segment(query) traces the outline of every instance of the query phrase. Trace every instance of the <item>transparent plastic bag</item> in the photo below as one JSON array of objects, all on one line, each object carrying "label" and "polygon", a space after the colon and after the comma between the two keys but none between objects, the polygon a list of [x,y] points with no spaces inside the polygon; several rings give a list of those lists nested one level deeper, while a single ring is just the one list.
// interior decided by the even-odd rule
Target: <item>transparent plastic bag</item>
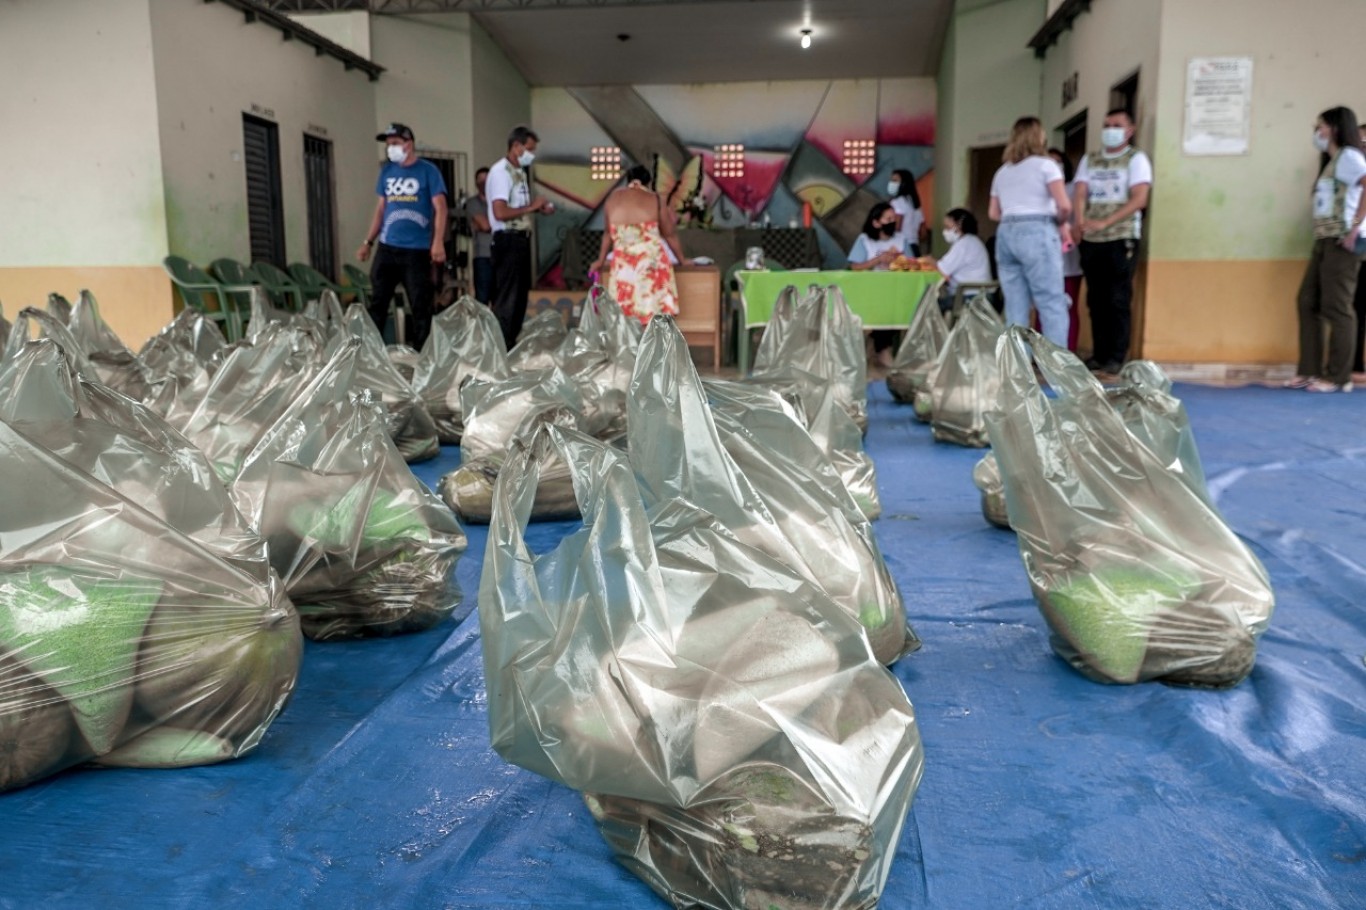
[{"label": "transparent plastic bag", "polygon": [[671,319],[656,317],[644,334],[630,396],[628,447],[648,508],[678,498],[709,512],[742,542],[777,559],[815,585],[864,625],[877,658],[887,664],[921,644],[907,624],[903,600],[882,558],[869,524],[825,455],[802,426],[778,408],[713,409],[690,358],[685,341]]},{"label": "transparent plastic bag", "polygon": [[951,331],[935,367],[931,393],[931,425],[935,439],[969,447],[984,447],[989,444],[984,414],[996,408],[1001,376],[996,365],[996,343],[1004,328],[1000,318],[982,296],[970,299],[962,316]]},{"label": "transparent plastic bag", "polygon": [[944,284],[942,280],[927,288],[922,296],[912,317],[906,334],[898,350],[892,367],[886,377],[886,384],[894,399],[903,403],[914,403],[916,393],[929,388],[928,381],[932,369],[947,340],[949,329],[938,301],[938,296]]},{"label": "transparent plastic bag", "polygon": [[557,367],[543,372],[521,372],[499,381],[468,381],[461,387],[461,402],[465,423],[461,446],[462,464],[505,452],[516,438],[528,439],[538,423],[547,422],[578,428],[585,407],[580,387]]},{"label": "transparent plastic bag", "polygon": [[761,341],[754,368],[755,375],[795,368],[820,377],[834,386],[840,402],[863,433],[867,428],[867,367],[862,322],[849,308],[840,289],[834,285],[822,288],[813,286],[803,295],[786,288],[776,303],[774,313]]},{"label": "transparent plastic bag", "polygon": [[[1017,327],[1010,330],[998,349],[1001,383],[1000,410],[987,420],[1004,487],[1010,524],[1015,529],[1031,587],[1051,630],[1054,650],[1086,676],[1103,682],[1130,683],[1155,679],[1193,686],[1220,687],[1236,685],[1253,670],[1257,639],[1268,626],[1275,601],[1265,569],[1201,494],[1128,428],[1098,383],[1074,356],[1031,331]],[[1047,397],[1033,375],[1036,363],[1057,397]]]},{"label": "transparent plastic bag", "polygon": [[[671,499],[648,511],[626,459],[602,443],[563,427],[545,426],[527,447],[512,453],[498,485],[480,594],[480,618],[493,747],[507,760],[580,790],[618,860],[676,906],[834,908],[875,905],[884,884],[924,763],[913,711],[899,683],[874,661],[860,626],[825,595],[781,563],[739,541],[709,513],[682,499]],[[523,536],[542,465],[553,456],[570,466],[585,525],[544,556],[532,555]]]},{"label": "transparent plastic bag", "polygon": [[972,478],[981,495],[981,509],[984,519],[990,524],[996,527],[1009,530],[1010,526],[1005,500],[1004,487],[995,454],[989,451],[974,467]]},{"label": "transparent plastic bag", "polygon": [[507,378],[510,374],[501,328],[496,317],[488,307],[466,294],[433,318],[431,331],[414,371],[413,385],[436,425],[440,443],[459,446],[464,430],[464,423],[460,389],[467,379],[498,380]]},{"label": "transparent plastic bag", "polygon": [[508,353],[508,365],[513,372],[539,372],[559,366],[557,354],[568,333],[565,323],[558,311],[546,308],[525,322],[515,344]]}]

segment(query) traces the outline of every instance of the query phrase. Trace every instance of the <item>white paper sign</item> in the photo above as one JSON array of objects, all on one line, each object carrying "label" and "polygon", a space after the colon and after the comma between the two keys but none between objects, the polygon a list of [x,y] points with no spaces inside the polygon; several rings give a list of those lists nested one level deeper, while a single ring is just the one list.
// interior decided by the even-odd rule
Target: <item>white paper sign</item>
[{"label": "white paper sign", "polygon": [[1253,60],[1248,57],[1191,58],[1188,64],[1183,152],[1192,156],[1218,156],[1247,154],[1250,145]]}]

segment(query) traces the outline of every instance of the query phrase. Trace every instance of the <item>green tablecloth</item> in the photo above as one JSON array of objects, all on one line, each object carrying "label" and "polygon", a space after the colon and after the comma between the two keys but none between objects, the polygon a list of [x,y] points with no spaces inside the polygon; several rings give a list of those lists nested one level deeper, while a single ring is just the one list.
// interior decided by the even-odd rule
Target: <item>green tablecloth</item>
[{"label": "green tablecloth", "polygon": [[940,279],[939,272],[845,271],[740,271],[738,275],[746,329],[764,325],[769,321],[778,295],[787,285],[796,285],[801,291],[813,284],[823,286],[834,284],[840,287],[852,311],[862,319],[865,329],[905,329],[926,288]]}]

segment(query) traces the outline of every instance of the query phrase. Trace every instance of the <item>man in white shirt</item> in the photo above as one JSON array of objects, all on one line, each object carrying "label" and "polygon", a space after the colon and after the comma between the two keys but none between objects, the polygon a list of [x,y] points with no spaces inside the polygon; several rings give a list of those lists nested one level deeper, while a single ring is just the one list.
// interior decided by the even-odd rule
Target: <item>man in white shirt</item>
[{"label": "man in white shirt", "polygon": [[1130,340],[1132,291],[1142,224],[1142,212],[1148,202],[1153,177],[1152,164],[1147,155],[1131,146],[1135,128],[1132,117],[1126,110],[1113,110],[1106,115],[1102,132],[1102,150],[1084,157],[1074,180],[1074,210],[1080,237],[1081,266],[1087,282],[1087,302],[1092,325],[1093,353],[1087,365],[1095,370],[1116,373],[1127,357]]},{"label": "man in white shirt", "polygon": [[540,137],[526,126],[517,126],[509,133],[507,154],[490,166],[486,184],[489,224],[492,230],[491,256],[493,269],[493,283],[489,305],[499,320],[507,347],[513,347],[523,325],[532,278],[531,245],[532,214],[553,212],[553,205],[548,200],[531,195],[529,178],[526,170],[533,162]]}]

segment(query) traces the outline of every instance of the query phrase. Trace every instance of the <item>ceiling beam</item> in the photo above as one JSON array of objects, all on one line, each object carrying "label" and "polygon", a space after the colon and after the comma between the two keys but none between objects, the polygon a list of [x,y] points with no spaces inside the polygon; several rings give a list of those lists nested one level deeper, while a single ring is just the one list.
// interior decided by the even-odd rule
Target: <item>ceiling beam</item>
[{"label": "ceiling beam", "polygon": [[[317,56],[329,55],[342,62],[347,70],[358,69],[366,73],[370,81],[376,81],[386,68],[362,57],[283,15],[274,8],[277,4],[256,0],[217,0],[225,6],[235,9],[242,13],[247,23],[260,23],[272,26],[281,32],[283,40],[299,40],[303,43],[313,47]],[[331,0],[331,2],[344,2],[344,0]],[[205,0],[206,4],[215,0]]]},{"label": "ceiling beam", "polygon": [[627,7],[636,6],[683,5],[721,2],[734,2],[734,0],[261,0],[263,7],[282,12],[314,12],[367,11],[378,13],[465,12],[484,12],[544,9]]}]

